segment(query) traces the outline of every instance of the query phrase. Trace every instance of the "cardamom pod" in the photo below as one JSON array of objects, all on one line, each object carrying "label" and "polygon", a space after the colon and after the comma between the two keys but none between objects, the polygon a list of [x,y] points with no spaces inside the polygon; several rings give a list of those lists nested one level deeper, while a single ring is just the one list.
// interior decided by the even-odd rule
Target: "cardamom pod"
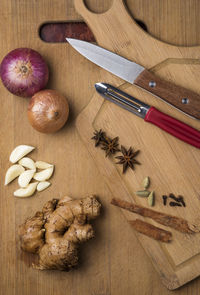
[{"label": "cardamom pod", "polygon": [[149,187],[150,183],[150,179],[147,175],[147,177],[145,177],[142,183],[143,187],[146,189]]},{"label": "cardamom pod", "polygon": [[144,197],[148,197],[150,193],[150,192],[146,190],[141,190],[143,191],[137,191],[136,194],[137,196]]},{"label": "cardamom pod", "polygon": [[149,206],[154,206],[155,196],[154,195],[154,191],[153,191],[149,194],[148,198],[148,202]]}]

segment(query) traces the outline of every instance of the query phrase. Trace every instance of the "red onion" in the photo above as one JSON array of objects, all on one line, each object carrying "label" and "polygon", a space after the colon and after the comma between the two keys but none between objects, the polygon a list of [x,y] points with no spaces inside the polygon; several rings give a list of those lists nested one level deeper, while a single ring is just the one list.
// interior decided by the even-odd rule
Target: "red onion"
[{"label": "red onion", "polygon": [[12,93],[19,96],[25,97],[29,97],[33,95],[37,92],[45,87],[48,81],[49,75],[49,71],[46,63],[40,54],[34,50],[27,48],[19,48],[12,51],[5,56],[1,64],[0,69],[0,75],[3,83],[6,88]]}]

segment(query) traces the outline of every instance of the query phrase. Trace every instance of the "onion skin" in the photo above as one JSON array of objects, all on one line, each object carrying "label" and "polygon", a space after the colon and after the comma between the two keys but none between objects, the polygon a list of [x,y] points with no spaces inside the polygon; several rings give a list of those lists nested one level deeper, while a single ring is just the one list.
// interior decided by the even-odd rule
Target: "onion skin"
[{"label": "onion skin", "polygon": [[28,106],[28,117],[29,121],[33,128],[40,132],[45,133],[53,133],[57,131],[63,127],[67,120],[69,115],[69,106],[67,101],[65,97],[57,91],[55,90],[46,89],[39,92],[34,95],[31,99]]},{"label": "onion skin", "polygon": [[2,61],[0,68],[0,75],[3,83],[6,88],[12,93],[18,96],[25,97],[30,97],[45,87],[48,81],[49,77],[49,72],[48,67],[42,56],[36,51],[32,49],[28,48],[17,48],[6,55]]}]

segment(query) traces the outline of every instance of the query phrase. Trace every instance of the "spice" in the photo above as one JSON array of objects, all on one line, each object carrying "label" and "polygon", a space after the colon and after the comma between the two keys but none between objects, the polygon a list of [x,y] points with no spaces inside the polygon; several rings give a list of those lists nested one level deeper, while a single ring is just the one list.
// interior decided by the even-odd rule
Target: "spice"
[{"label": "spice", "polygon": [[178,231],[185,233],[189,233],[200,232],[200,227],[185,220],[185,219],[163,213],[138,205],[119,199],[115,198],[111,199],[111,204],[119,207],[129,211],[140,215],[146,217],[148,217],[161,224],[167,226],[171,227]]},{"label": "spice", "polygon": [[95,130],[94,135],[91,139],[95,140],[95,147],[97,147],[101,142],[105,141],[105,132],[101,131],[103,130],[101,128],[99,131]]},{"label": "spice", "polygon": [[178,202],[180,202],[185,208],[186,206],[186,205],[184,201],[183,196],[180,196],[179,194],[178,198]]},{"label": "spice", "polygon": [[[130,150],[126,150],[124,146],[121,146],[121,149],[118,148],[119,144],[118,142],[119,138],[117,136],[113,139],[110,138],[106,136],[106,133],[102,131],[102,129],[98,130],[100,131],[95,130],[95,131],[92,138],[90,139],[95,140],[95,147],[99,146],[100,145],[102,150],[105,150],[106,153],[106,157],[117,152],[121,151],[122,155],[123,156],[117,156],[116,158],[120,160],[116,163],[118,164],[122,164],[123,166],[123,172],[124,174],[129,166],[133,171],[134,169],[134,164],[140,164],[135,158],[139,152],[139,150],[133,152],[132,146],[128,149]],[[150,182],[149,181],[148,178],[146,181]],[[148,183],[144,185],[148,186]]]},{"label": "spice", "polygon": [[123,172],[124,174],[129,166],[133,171],[134,169],[134,164],[136,164],[140,165],[140,161],[139,163],[135,158],[138,154],[140,151],[138,150],[134,152],[133,151],[132,147],[131,146],[128,150],[123,146],[121,146],[121,150],[122,156],[117,156],[116,158],[120,160],[116,163],[118,164],[122,164],[123,166]]},{"label": "spice", "polygon": [[[177,206],[182,207],[180,206],[186,207],[186,205],[184,201],[183,196],[179,195],[177,198],[173,193],[170,193],[169,196],[169,198],[173,199],[175,202],[170,202],[169,205],[174,207]],[[163,196],[163,204],[166,205],[166,202],[167,196]]]},{"label": "spice", "polygon": [[119,143],[118,142],[119,138],[117,137],[116,137],[113,139],[111,139],[107,137],[105,137],[105,141],[104,141],[100,144],[102,144],[102,150],[105,150],[106,154],[106,157],[110,155],[110,154],[114,154],[118,151],[121,151],[118,148]]},{"label": "spice", "polygon": [[162,196],[163,200],[163,205],[166,206],[167,202],[167,198],[169,198],[165,195]]},{"label": "spice", "polygon": [[147,177],[145,177],[142,183],[143,187],[146,189],[149,187],[150,183],[150,179],[147,175]]},{"label": "spice", "polygon": [[179,206],[179,207],[183,206],[179,203],[171,201],[169,204],[171,207]]},{"label": "spice", "polygon": [[176,196],[172,193],[169,194],[169,198],[170,198],[177,202],[178,201],[179,201],[177,197],[174,197]]},{"label": "spice", "polygon": [[170,232],[155,226],[143,221],[136,219],[137,220],[133,220],[129,221],[129,222],[134,229],[139,232],[143,234],[156,240],[158,240],[162,242],[170,242],[172,238],[172,233]]},{"label": "spice", "polygon": [[[147,199],[149,207],[150,206],[154,206],[155,202],[155,195],[154,191],[151,192],[147,190],[140,190],[142,191],[137,191],[136,194],[137,195],[141,197],[148,197]],[[150,179],[148,175],[147,177],[145,177],[142,183],[142,184],[144,188],[148,188],[150,184]]]},{"label": "spice", "polygon": [[149,206],[154,206],[155,197],[154,196],[154,191],[153,191],[149,194],[148,198],[148,202]]},{"label": "spice", "polygon": [[148,197],[150,193],[149,191],[145,190],[141,191],[137,191],[136,194],[137,196],[144,197]]}]

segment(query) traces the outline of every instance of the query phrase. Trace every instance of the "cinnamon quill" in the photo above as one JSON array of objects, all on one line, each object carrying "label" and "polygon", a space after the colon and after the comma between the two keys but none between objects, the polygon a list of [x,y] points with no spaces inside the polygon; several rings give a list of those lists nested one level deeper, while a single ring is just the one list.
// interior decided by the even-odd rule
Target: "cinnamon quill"
[{"label": "cinnamon quill", "polygon": [[185,219],[159,212],[156,211],[148,208],[125,201],[117,198],[113,198],[111,201],[111,204],[119,207],[145,217],[148,217],[161,224],[172,228],[183,233],[189,233],[200,232],[200,227],[194,224],[191,224],[187,221]]},{"label": "cinnamon quill", "polygon": [[141,233],[149,237],[162,242],[170,242],[172,239],[172,233],[170,232],[155,226],[141,220],[137,219],[135,220],[130,220],[129,222],[130,224],[136,231]]}]

